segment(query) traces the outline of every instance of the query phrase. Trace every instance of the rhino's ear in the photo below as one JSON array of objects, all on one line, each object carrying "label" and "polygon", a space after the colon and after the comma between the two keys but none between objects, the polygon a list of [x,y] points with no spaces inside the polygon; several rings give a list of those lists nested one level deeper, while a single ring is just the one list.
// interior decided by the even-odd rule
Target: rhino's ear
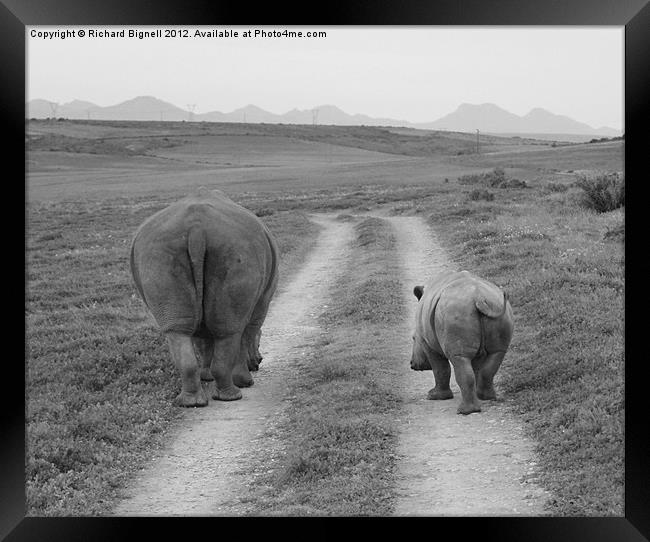
[{"label": "rhino's ear", "polygon": [[423,286],[417,285],[419,286],[415,286],[413,292],[417,299],[420,300],[423,294],[424,286]]}]

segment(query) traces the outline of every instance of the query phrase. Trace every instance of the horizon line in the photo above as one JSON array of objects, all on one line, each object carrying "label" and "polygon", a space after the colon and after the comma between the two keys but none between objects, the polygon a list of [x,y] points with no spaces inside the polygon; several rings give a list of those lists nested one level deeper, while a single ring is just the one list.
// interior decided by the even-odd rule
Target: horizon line
[{"label": "horizon line", "polygon": [[295,107],[282,113],[275,113],[252,103],[241,106],[229,111],[224,111],[213,109],[202,113],[183,108],[173,103],[149,94],[143,94],[109,105],[100,105],[92,101],[76,98],[64,103],[52,101],[45,98],[32,98],[26,101],[26,105],[34,101],[39,100],[60,106],[66,106],[76,101],[91,103],[94,107],[101,108],[114,107],[141,98],[150,98],[172,106],[186,113],[196,115],[206,115],[216,113],[227,115],[248,107],[254,107],[270,115],[282,116],[294,111],[307,112],[324,107],[332,107],[349,116],[364,116],[374,120],[387,120],[407,123],[411,125],[428,124],[434,123],[446,116],[455,112],[463,105],[479,106],[491,105],[519,118],[524,118],[535,110],[541,110],[553,115],[567,118],[572,121],[583,124],[594,130],[610,129],[624,134],[624,129],[605,125],[596,127],[567,115],[555,113],[543,107],[532,107],[524,116],[514,113],[493,102],[484,102],[480,103],[462,102],[452,111],[441,116],[436,119],[427,121],[412,121],[404,119],[382,116],[375,117],[365,113],[349,113],[337,105],[329,103],[325,103],[315,106],[302,109]]}]

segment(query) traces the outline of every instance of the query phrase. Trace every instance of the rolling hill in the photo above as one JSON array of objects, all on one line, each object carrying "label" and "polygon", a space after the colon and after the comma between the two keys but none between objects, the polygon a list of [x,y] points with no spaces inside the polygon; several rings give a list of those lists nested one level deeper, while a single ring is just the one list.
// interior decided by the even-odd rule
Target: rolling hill
[{"label": "rolling hill", "polygon": [[105,120],[172,121],[191,121],[280,124],[299,124],[388,126],[460,132],[473,132],[477,129],[484,133],[516,135],[521,134],[545,134],[559,140],[562,134],[582,135],[586,139],[596,136],[612,137],[621,135],[620,131],[607,127],[594,128],[563,115],[558,115],[541,108],[535,108],[523,116],[516,115],[494,104],[486,103],[478,105],[463,103],[455,111],[432,122],[416,123],[390,118],[376,118],[361,114],[349,114],[334,105],[322,105],[309,109],[300,110],[295,108],[283,114],[272,113],[252,104],[229,112],[214,111],[203,113],[193,113],[152,96],[140,96],[115,105],[104,107],[85,101],[76,100],[60,105],[41,99],[30,100],[26,105],[26,117],[31,118],[59,118]]}]

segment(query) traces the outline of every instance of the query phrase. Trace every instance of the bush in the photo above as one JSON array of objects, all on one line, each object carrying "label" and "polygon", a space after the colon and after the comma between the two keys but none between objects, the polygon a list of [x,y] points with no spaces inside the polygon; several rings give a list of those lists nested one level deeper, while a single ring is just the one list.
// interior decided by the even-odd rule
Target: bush
[{"label": "bush", "polygon": [[549,182],[545,185],[545,189],[550,192],[566,192],[569,188],[569,186],[565,184],[553,182]]},{"label": "bush", "polygon": [[525,181],[521,181],[517,179],[507,179],[506,174],[504,169],[500,167],[496,167],[493,171],[486,173],[465,175],[458,178],[458,183],[466,185],[473,184],[482,184],[488,187],[497,188],[524,188],[527,186]]},{"label": "bush", "polygon": [[461,184],[465,185],[470,184],[477,184],[481,182],[483,178],[483,175],[473,174],[469,175],[464,175],[459,177],[458,179],[458,183]]},{"label": "bush", "polygon": [[254,211],[255,215],[258,217],[270,216],[274,214],[275,212],[273,209],[269,208],[259,208]]},{"label": "bush", "polygon": [[512,178],[510,179],[504,179],[489,185],[492,187],[503,188],[527,188],[527,183],[518,179]]},{"label": "bush", "polygon": [[585,174],[577,174],[576,186],[583,190],[581,204],[585,207],[600,212],[607,212],[624,206],[625,180],[623,175],[615,172],[600,174],[590,177]]},{"label": "bush", "polygon": [[473,189],[468,195],[468,200],[473,201],[483,200],[488,201],[494,201],[494,194],[485,189]]},{"label": "bush", "polygon": [[496,167],[491,174],[491,182],[495,182],[504,181],[506,178],[505,170],[504,169],[500,167]]},{"label": "bush", "polygon": [[607,230],[603,236],[603,239],[606,240],[620,241],[625,242],[625,231],[624,224],[621,224],[613,228]]}]

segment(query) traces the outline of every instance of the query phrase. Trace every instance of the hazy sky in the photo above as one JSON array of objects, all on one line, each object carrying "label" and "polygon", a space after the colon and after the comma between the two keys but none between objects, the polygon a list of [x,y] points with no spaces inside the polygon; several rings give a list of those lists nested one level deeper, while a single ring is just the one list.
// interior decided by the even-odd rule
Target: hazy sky
[{"label": "hazy sky", "polygon": [[[599,128],[603,125],[622,130],[624,110],[624,27],[468,27],[430,26],[334,27],[194,26],[190,27],[42,26],[26,28],[27,50],[27,99],[42,98],[63,104],[74,99],[87,100],[101,106],[112,105],[137,96],[152,95],[187,110],[187,104],[196,104],[195,112],[230,111],[251,103],[279,115],[293,108],[306,109],[325,104],[338,105],[343,111],[417,122],[430,122],[456,109],[462,103],[494,103],[520,116],[538,106]],[[133,38],[88,37],[88,30],[146,30],[187,28],[189,37]],[[244,37],[243,32],[256,29],[268,31],[326,31],[326,38]],[[31,31],[77,31],[84,29],[86,36],[48,39],[30,36]],[[228,38],[193,37],[195,31],[236,30],[240,36]]]}]

